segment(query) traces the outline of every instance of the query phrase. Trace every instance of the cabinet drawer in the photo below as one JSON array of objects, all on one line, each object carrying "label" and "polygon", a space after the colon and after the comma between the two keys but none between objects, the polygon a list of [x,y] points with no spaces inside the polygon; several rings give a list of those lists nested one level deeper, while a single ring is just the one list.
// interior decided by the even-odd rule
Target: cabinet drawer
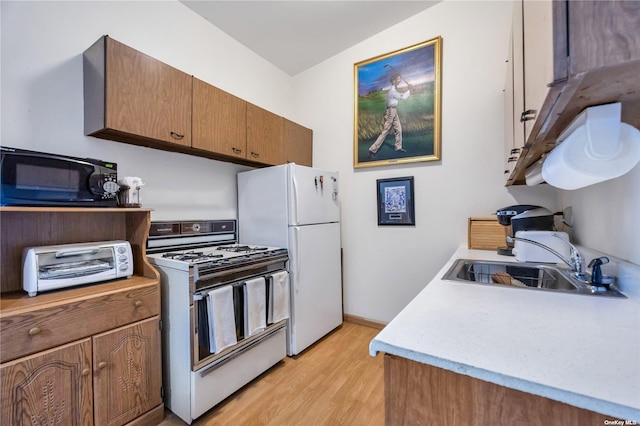
[{"label": "cabinet drawer", "polygon": [[150,285],[127,289],[112,293],[99,293],[92,297],[49,305],[27,312],[3,316],[0,320],[0,346],[2,350],[0,354],[0,363],[83,338],[117,327],[160,314],[160,300],[159,287],[156,283]]}]

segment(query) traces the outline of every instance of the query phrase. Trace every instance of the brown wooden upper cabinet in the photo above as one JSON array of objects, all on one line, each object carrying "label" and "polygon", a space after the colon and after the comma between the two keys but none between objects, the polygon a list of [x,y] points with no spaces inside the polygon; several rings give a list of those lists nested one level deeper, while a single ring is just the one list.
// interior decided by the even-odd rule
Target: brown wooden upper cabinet
[{"label": "brown wooden upper cabinet", "polygon": [[247,102],[224,91],[193,77],[193,107],[192,116],[193,122],[192,147],[197,149],[243,159],[247,159]]},{"label": "brown wooden upper cabinet", "polygon": [[313,134],[312,130],[284,118],[284,163],[294,163],[301,165],[312,167],[312,154]]},{"label": "brown wooden upper cabinet", "polygon": [[106,139],[254,166],[277,165],[289,162],[311,166],[312,134],[309,130],[150,57],[107,36],[103,36],[85,51],[83,55],[85,134]]},{"label": "brown wooden upper cabinet", "polygon": [[[555,148],[558,137],[571,121],[587,107],[617,102],[622,102],[622,121],[640,128],[640,31],[640,2],[616,0],[610,1],[583,1],[547,0],[539,2],[525,1],[515,7],[521,7],[524,42],[524,105],[523,112],[514,107],[515,118],[525,123],[525,142],[513,171],[507,179],[507,185],[525,184],[525,171],[543,155]],[[519,44],[514,43],[514,53]]]},{"label": "brown wooden upper cabinet", "polygon": [[84,80],[85,134],[104,138],[134,143],[140,143],[141,138],[185,146],[191,146],[191,112],[192,80],[191,76],[108,37],[104,36],[85,51],[83,56]]},{"label": "brown wooden upper cabinet", "polygon": [[283,164],[283,154],[284,144],[283,140],[284,132],[284,118],[250,103],[247,103],[247,159],[264,164],[273,165]]}]

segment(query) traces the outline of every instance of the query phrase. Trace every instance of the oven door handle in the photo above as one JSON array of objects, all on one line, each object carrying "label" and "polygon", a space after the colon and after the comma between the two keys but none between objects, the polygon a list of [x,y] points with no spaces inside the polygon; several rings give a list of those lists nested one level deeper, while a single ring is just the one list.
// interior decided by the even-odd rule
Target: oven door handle
[{"label": "oven door handle", "polygon": [[230,352],[225,356],[221,358],[216,362],[214,362],[210,365],[199,371],[200,376],[203,377],[211,373],[215,370],[233,359],[243,353],[266,340],[271,337],[276,333],[284,328],[286,325],[285,321],[281,321],[283,322],[277,326],[258,338],[245,344]]}]

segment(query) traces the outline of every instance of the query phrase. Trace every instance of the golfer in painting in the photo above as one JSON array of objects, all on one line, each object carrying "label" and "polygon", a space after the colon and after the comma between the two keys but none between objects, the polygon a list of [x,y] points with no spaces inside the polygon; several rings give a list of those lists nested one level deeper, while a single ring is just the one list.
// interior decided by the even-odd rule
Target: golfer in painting
[{"label": "golfer in painting", "polygon": [[395,72],[390,79],[392,86],[388,92],[387,97],[387,105],[384,120],[384,126],[382,131],[374,143],[370,146],[369,151],[370,158],[374,159],[378,150],[385,140],[392,128],[395,135],[395,145],[394,150],[397,152],[407,152],[402,147],[402,127],[397,112],[397,107],[400,100],[406,100],[410,95],[411,86],[407,82],[407,87],[401,88],[397,88],[403,78]]}]

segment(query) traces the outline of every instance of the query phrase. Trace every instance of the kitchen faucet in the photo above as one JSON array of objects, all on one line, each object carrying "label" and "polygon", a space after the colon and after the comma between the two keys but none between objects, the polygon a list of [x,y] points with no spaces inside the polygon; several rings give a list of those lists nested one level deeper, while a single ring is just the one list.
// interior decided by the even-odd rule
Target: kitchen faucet
[{"label": "kitchen faucet", "polygon": [[555,232],[551,234],[551,235],[559,239],[571,247],[571,258],[567,259],[555,250],[547,246],[536,241],[524,238],[507,236],[507,242],[512,243],[515,241],[520,241],[532,244],[548,251],[555,255],[570,267],[575,277],[582,282],[588,282],[584,269],[584,264],[583,259],[578,250],[574,245],[562,238]]}]

